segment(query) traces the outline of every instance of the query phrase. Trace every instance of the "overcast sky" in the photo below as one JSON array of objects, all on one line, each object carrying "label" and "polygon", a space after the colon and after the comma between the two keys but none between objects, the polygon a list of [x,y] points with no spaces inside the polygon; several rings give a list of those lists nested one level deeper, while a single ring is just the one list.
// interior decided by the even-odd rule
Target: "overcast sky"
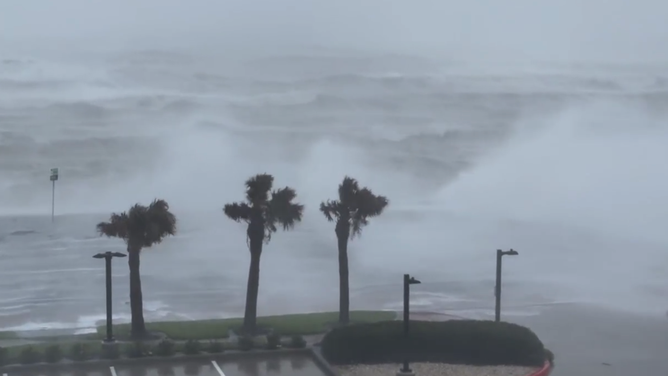
[{"label": "overcast sky", "polygon": [[139,47],[177,45],[262,48],[269,46],[302,45],[318,45],[361,48],[372,47],[402,51],[437,51],[442,55],[466,55],[487,58],[509,58],[520,56],[544,60],[578,60],[582,59],[625,60],[631,59],[668,60],[668,3],[664,0],[503,0],[477,0],[473,1],[431,0],[189,0],[0,0],[0,42],[27,45],[39,43],[51,46],[60,44],[82,47],[98,44]]}]

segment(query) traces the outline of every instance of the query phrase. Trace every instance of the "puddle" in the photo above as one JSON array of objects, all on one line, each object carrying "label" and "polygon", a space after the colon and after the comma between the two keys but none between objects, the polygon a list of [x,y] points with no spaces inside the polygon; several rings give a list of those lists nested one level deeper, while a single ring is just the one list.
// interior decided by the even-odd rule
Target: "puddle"
[{"label": "puddle", "polygon": [[[185,361],[176,363],[168,360],[161,363],[158,359],[148,364],[119,365],[114,367],[116,375],[110,374],[112,376],[221,376],[211,361],[203,359],[201,360]],[[230,376],[226,374],[224,376]]]},{"label": "puddle", "polygon": [[220,364],[222,370],[225,376],[301,376],[326,376],[309,355],[291,355],[282,357],[272,357],[264,359],[242,359],[234,361],[227,361]]}]

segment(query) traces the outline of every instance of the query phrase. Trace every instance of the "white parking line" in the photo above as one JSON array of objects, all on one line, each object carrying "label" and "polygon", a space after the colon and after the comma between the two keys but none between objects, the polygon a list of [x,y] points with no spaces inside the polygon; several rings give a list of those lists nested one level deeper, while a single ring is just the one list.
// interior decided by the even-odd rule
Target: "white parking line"
[{"label": "white parking line", "polygon": [[[215,360],[210,361],[216,370],[220,375],[221,376],[225,376],[224,372],[222,370],[218,364]],[[116,376],[115,374],[114,376]]]},{"label": "white parking line", "polygon": [[108,367],[110,368],[111,375],[113,376],[117,376],[116,370],[115,370],[114,366],[112,366]]},{"label": "white parking line", "polygon": [[8,374],[7,373],[3,373],[3,376],[8,376]]}]

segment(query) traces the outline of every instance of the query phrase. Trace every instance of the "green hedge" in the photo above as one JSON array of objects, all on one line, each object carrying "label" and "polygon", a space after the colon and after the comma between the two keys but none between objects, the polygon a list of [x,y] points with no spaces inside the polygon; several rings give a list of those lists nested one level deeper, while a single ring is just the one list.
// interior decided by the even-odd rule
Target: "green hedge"
[{"label": "green hedge", "polygon": [[413,362],[443,362],[455,364],[488,365],[516,365],[539,366],[545,362],[545,351],[542,343],[530,329],[514,324],[501,322],[466,320],[451,320],[442,322],[411,321],[408,341],[403,337],[403,322],[393,321],[365,324],[359,324],[336,328],[326,334],[322,341],[322,351],[325,358],[335,364],[368,363],[399,363],[406,357]]},{"label": "green hedge", "polygon": [[[153,344],[138,342],[117,343],[117,346],[104,346],[98,341],[94,341],[63,343],[45,343],[30,345],[23,345],[8,347],[0,347],[0,367],[15,364],[58,363],[62,361],[71,362],[78,362],[108,359],[159,357],[169,357],[179,355],[194,355],[203,353],[218,354],[228,350],[242,350],[246,351],[254,349],[276,349],[282,345],[288,348],[302,348],[306,346],[306,342],[302,336],[293,336],[283,341],[279,334],[271,334],[270,336],[246,337],[244,341],[225,342],[213,340],[203,342],[192,340],[176,342],[169,339],[165,339]],[[268,346],[270,341],[272,346]]]}]

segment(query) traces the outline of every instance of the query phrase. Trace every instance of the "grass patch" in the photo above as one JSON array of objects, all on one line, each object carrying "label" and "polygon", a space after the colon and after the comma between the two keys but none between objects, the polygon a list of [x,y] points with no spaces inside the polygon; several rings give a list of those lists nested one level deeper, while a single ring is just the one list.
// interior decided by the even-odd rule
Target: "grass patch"
[{"label": "grass patch", "polygon": [[[175,321],[153,322],[146,323],[147,331],[162,332],[173,340],[186,340],[191,339],[195,340],[218,339],[227,338],[231,329],[238,329],[243,323],[243,318],[201,320],[195,321]],[[338,321],[338,312],[320,312],[316,313],[296,314],[258,317],[258,326],[273,328],[276,333],[283,335],[304,335],[324,333]],[[369,323],[392,320],[396,317],[396,313],[392,311],[350,311],[350,318],[352,323]],[[129,337],[131,328],[129,324],[114,325],[114,336],[120,339]],[[98,326],[97,332],[102,339],[106,332],[106,326]]]},{"label": "grass patch", "polygon": [[16,332],[10,331],[0,331],[0,340],[7,340],[18,339],[19,337]]}]

